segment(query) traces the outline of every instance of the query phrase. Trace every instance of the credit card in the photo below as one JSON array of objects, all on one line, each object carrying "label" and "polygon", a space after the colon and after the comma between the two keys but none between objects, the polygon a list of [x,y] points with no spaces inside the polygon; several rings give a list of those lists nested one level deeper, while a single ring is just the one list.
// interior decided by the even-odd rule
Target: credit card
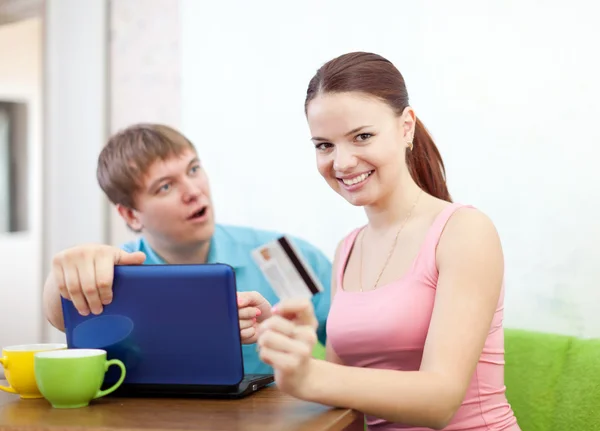
[{"label": "credit card", "polygon": [[275,240],[265,244],[257,248],[252,251],[252,256],[273,289],[280,299],[301,298],[310,298],[314,295],[324,290],[322,284],[300,251],[290,238],[284,235]]}]

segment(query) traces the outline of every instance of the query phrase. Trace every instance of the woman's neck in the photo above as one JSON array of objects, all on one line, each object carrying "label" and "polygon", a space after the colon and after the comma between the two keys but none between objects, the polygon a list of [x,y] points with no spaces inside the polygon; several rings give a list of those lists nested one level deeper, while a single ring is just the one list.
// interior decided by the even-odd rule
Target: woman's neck
[{"label": "woman's neck", "polygon": [[384,234],[389,233],[390,229],[397,228],[400,224],[404,223],[410,212],[414,213],[414,209],[420,199],[423,192],[409,175],[408,179],[400,184],[386,197],[381,200],[378,204],[367,207],[365,209],[369,224],[369,228],[376,234]]}]

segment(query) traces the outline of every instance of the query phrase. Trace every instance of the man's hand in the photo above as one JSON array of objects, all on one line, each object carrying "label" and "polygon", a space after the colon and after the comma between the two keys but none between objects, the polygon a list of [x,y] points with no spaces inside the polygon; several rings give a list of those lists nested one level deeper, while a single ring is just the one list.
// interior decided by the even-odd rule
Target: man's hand
[{"label": "man's hand", "polygon": [[252,344],[256,342],[258,325],[271,316],[271,305],[260,293],[253,291],[248,292],[238,292],[237,297],[239,314],[241,339],[243,344]]},{"label": "man's hand", "polygon": [[84,245],[65,250],[55,255],[52,264],[52,269],[50,274],[62,297],[71,300],[80,314],[87,315],[91,312],[96,315],[100,314],[103,310],[103,305],[111,304],[112,298],[112,290],[115,265],[130,265],[143,264],[146,257],[144,253],[140,252],[128,253],[116,247],[104,245]]}]

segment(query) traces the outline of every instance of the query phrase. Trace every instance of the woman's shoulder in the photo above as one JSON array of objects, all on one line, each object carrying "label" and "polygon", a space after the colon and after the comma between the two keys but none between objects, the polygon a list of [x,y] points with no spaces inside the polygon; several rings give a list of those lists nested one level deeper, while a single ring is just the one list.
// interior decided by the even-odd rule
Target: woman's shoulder
[{"label": "woman's shoulder", "polygon": [[483,211],[470,205],[453,204],[453,210],[440,236],[437,252],[438,262],[456,262],[463,260],[489,261],[485,264],[502,264],[503,256],[502,247],[498,231],[490,216]]},{"label": "woman's shoulder", "polygon": [[445,235],[452,237],[459,237],[476,238],[482,235],[487,236],[497,236],[497,231],[496,226],[488,214],[472,205],[457,203],[448,206],[448,210],[452,212],[447,221],[444,231]]}]

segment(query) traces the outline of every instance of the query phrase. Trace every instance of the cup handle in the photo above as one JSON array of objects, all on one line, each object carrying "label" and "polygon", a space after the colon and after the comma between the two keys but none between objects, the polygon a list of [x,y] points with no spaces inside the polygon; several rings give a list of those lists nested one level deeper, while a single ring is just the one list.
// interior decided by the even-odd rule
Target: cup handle
[{"label": "cup handle", "polygon": [[[1,386],[0,384],[0,390],[10,393],[15,394],[17,393],[16,390],[9,386]],[[8,358],[6,357],[0,357],[0,364],[4,369],[8,369]]]},{"label": "cup handle", "polygon": [[121,370],[121,376],[115,384],[109,388],[105,390],[99,390],[93,398],[96,399],[102,397],[111,393],[117,389],[121,385],[125,378],[126,374],[126,370],[123,362],[117,359],[107,360],[105,366],[105,373],[111,365],[117,365]]}]

